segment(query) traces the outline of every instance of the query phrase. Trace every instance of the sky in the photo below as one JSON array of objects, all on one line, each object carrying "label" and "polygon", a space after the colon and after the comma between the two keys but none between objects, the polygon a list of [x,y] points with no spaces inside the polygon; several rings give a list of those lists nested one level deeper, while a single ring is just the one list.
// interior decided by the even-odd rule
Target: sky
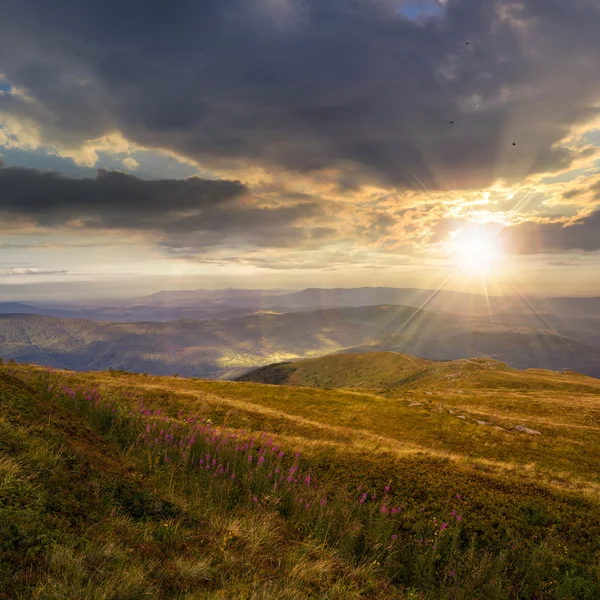
[{"label": "sky", "polygon": [[288,288],[378,285],[479,290],[556,295],[600,295],[600,4],[595,0],[219,0],[140,1],[92,0],[4,0],[0,25],[0,295],[6,299],[134,296],[163,289],[232,287]]}]

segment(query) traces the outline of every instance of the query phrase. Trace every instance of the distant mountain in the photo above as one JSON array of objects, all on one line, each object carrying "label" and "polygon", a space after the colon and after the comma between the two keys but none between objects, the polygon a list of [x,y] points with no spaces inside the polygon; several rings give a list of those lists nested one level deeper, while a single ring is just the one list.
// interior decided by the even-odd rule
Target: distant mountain
[{"label": "distant mountain", "polygon": [[18,302],[0,302],[0,314],[18,314],[22,313],[35,314],[38,309],[34,306],[29,304]]},{"label": "distant mountain", "polygon": [[68,317],[73,314],[68,310],[56,308],[50,308],[28,303],[16,302],[0,302],[0,315],[5,314],[33,314],[56,317]]},{"label": "distant mountain", "polygon": [[[164,322],[185,319],[209,320],[234,318],[264,311],[287,312],[305,312],[325,309],[383,305],[399,305],[473,318],[491,318],[495,321],[521,320],[529,328],[549,328],[542,322],[550,316],[564,328],[563,335],[570,336],[570,330],[579,328],[576,321],[585,318],[600,318],[600,298],[557,297],[553,298],[509,296],[490,296],[446,290],[434,291],[414,288],[362,287],[329,289],[311,288],[294,292],[282,290],[246,290],[240,289],[163,291],[147,296],[126,300],[116,300],[108,304],[97,303],[62,305],[28,302],[27,305],[36,307],[35,313],[50,316],[123,322],[156,321]],[[33,312],[5,309],[0,312]]]},{"label": "distant mountain", "polygon": [[484,319],[474,319],[402,306],[382,305],[279,314],[268,311],[253,315],[230,319],[124,323],[55,318],[23,314],[0,316],[0,356],[26,362],[34,362],[78,370],[120,369],[158,374],[172,374],[216,378],[233,378],[257,366],[345,351],[368,352],[389,350],[429,359],[446,360],[476,356],[489,356],[519,368],[571,369],[593,375],[600,374],[600,352],[597,347],[563,336],[552,330],[511,327]]}]

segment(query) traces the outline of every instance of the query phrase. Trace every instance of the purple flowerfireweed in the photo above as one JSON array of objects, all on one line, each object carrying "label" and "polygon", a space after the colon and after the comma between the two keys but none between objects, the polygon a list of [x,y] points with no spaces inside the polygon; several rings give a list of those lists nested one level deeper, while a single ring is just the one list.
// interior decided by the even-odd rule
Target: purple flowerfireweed
[{"label": "purple flowerfireweed", "polygon": [[[314,532],[314,519],[332,518],[342,523],[351,513],[375,550],[388,548],[390,543],[398,540],[400,519],[390,519],[389,515],[398,515],[403,509],[399,506],[392,506],[391,484],[383,485],[383,496],[370,489],[371,483],[361,485],[356,488],[360,507],[350,508],[347,502],[354,503],[350,489],[338,493],[325,483],[317,482],[300,461],[300,452],[284,453],[265,432],[259,432],[250,438],[251,432],[243,431],[241,436],[223,426],[214,426],[208,421],[201,422],[197,414],[178,412],[179,423],[157,410],[153,412],[141,399],[132,397],[126,404],[111,397],[102,397],[96,390],[74,389],[68,386],[56,387],[52,391],[87,416],[112,436],[115,428],[122,427],[120,433],[131,433],[131,441],[148,453],[149,470],[174,467],[187,468],[193,476],[206,483],[207,494],[220,493],[231,494],[231,499],[248,507],[248,501],[257,506],[260,497],[274,498],[273,507],[293,507],[295,516],[303,529]],[[434,550],[449,542],[449,537],[440,534],[463,521],[461,516],[453,509],[449,521],[420,518],[424,525],[427,520],[430,531],[425,538],[416,543]],[[456,573],[441,563],[439,572],[453,578]],[[408,512],[401,525],[403,532],[408,523]],[[462,499],[461,494],[455,494],[455,502]],[[399,548],[395,546],[391,556],[395,556]],[[418,514],[419,506],[412,508]],[[317,493],[317,483],[321,489]],[[372,502],[372,506],[362,507]]]}]

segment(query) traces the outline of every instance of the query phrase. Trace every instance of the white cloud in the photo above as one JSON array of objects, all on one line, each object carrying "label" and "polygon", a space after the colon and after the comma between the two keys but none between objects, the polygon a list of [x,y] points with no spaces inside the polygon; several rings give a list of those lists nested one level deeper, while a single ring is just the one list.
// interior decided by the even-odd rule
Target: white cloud
[{"label": "white cloud", "polygon": [[37,267],[14,267],[5,272],[5,275],[37,275],[60,274],[65,274],[69,271],[62,269],[49,269]]},{"label": "white cloud", "polygon": [[133,171],[137,169],[140,165],[140,163],[133,158],[129,157],[123,159],[122,163],[129,171]]}]

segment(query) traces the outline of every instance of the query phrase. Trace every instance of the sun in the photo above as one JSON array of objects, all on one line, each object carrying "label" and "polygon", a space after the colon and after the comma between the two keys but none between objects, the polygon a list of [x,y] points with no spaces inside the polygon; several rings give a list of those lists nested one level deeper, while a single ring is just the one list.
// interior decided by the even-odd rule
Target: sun
[{"label": "sun", "polygon": [[462,232],[451,242],[451,251],[456,267],[464,271],[471,273],[483,273],[490,272],[499,266],[501,258],[501,250],[493,235],[487,235],[481,232]]}]

